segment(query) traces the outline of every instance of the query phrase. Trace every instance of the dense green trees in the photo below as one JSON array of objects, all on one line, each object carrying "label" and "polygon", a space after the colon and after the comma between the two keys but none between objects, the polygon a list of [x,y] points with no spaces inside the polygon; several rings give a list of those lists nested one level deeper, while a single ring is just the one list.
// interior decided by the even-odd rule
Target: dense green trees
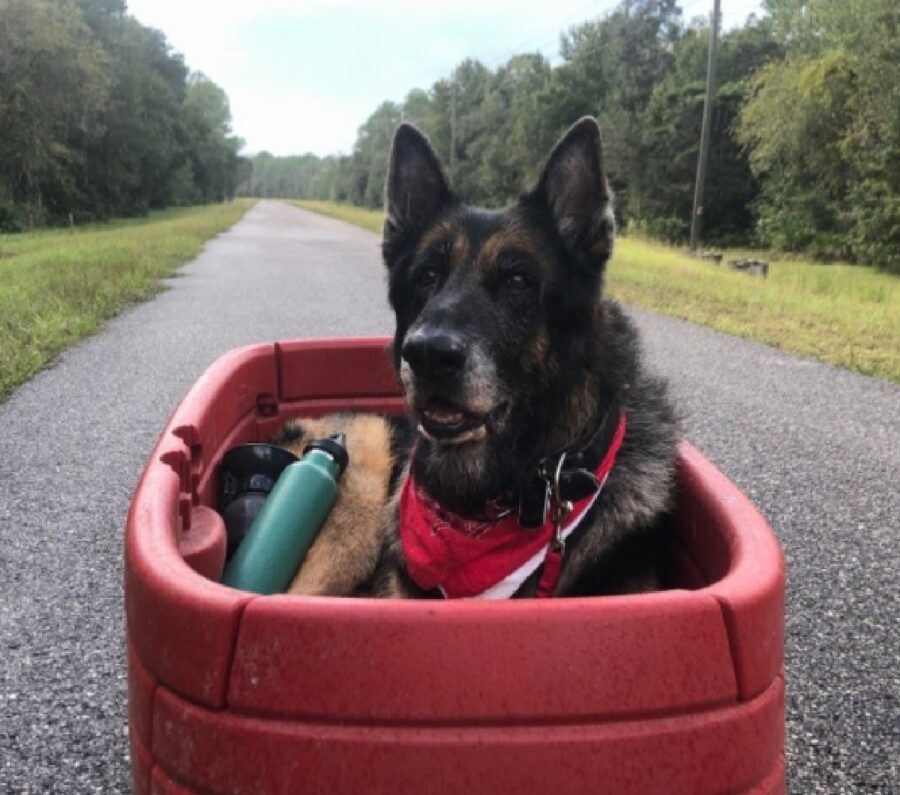
[{"label": "dense green trees", "polygon": [[[671,70],[655,86],[642,118],[642,216],[636,223],[648,234],[672,241],[685,240],[689,235],[706,79],[709,31],[688,29],[679,40]],[[740,243],[750,239],[754,225],[752,206],[759,190],[759,182],[752,173],[747,153],[733,134],[736,121],[745,100],[747,77],[769,60],[779,55],[780,49],[763,26],[753,25],[721,36],[717,57],[717,81],[704,211],[704,231],[720,241]]]},{"label": "dense green trees", "polygon": [[238,154],[242,142],[231,135],[229,101],[222,90],[201,74],[190,74],[181,57],[173,53],[161,32],[145,27],[127,14],[124,0],[0,0],[0,230],[145,212],[151,207],[221,200],[234,194],[241,170]]},{"label": "dense green trees", "polygon": [[771,61],[755,73],[750,83],[751,93],[741,112],[737,138],[747,147],[754,172],[762,179],[758,232],[762,241],[792,250],[805,249],[822,256],[873,262],[900,273],[900,6],[892,0],[769,0],[773,35],[784,49],[784,57]]},{"label": "dense green trees", "polygon": [[[380,206],[388,142],[393,128],[402,118],[416,123],[431,137],[462,195],[472,202],[496,206],[512,200],[531,177],[559,133],[582,114],[596,114],[604,130],[607,165],[615,192],[620,224],[676,242],[688,236],[705,88],[708,27],[685,23],[675,0],[624,0],[610,15],[575,26],[561,36],[559,63],[553,66],[539,54],[518,54],[493,71],[474,59],[465,61],[426,92],[416,88],[402,103],[383,102],[360,128],[354,151],[349,156],[290,158],[256,157],[252,177],[242,188],[251,194],[334,199],[373,207]],[[705,206],[704,235],[708,241],[763,244],[865,262],[900,272],[900,9],[895,0],[767,0],[767,14],[720,36],[716,101]]]},{"label": "dense green trees", "polygon": [[0,116],[0,228],[13,225],[20,213],[27,223],[41,220],[47,201],[74,188],[73,171],[83,165],[84,153],[78,142],[99,134],[102,129],[102,111],[109,99],[108,58],[77,8],[43,0],[0,0]]}]

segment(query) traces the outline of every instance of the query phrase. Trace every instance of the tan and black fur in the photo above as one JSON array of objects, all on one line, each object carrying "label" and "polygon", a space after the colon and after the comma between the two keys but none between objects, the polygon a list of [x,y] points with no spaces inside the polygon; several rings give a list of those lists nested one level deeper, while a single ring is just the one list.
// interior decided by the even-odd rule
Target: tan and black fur
[{"label": "tan and black fur", "polygon": [[[672,501],[676,428],[664,383],[645,371],[636,329],[617,304],[602,297],[604,269],[613,247],[614,223],[597,122],[587,118],[574,125],[554,148],[536,185],[508,210],[489,211],[467,206],[455,196],[430,144],[413,126],[401,125],[394,139],[388,176],[383,251],[389,279],[389,298],[397,319],[392,353],[410,408],[410,424],[358,417],[301,423],[306,436],[340,426],[348,434],[351,462],[337,507],[294,582],[293,592],[347,594],[365,590],[384,596],[425,597],[407,575],[397,530],[396,491],[405,467],[411,468],[420,486],[452,511],[477,516],[488,500],[515,500],[518,490],[541,459],[584,447],[612,405],[621,405],[627,417],[627,433],[615,467],[590,515],[569,540],[557,595],[614,593],[655,587],[666,543],[664,521]],[[533,596],[540,570],[515,595]]]},{"label": "tan and black fur", "polygon": [[385,419],[377,416],[339,414],[288,423],[274,441],[300,456],[308,441],[341,432],[345,434],[351,463],[340,480],[338,497],[329,517],[307,554],[289,589],[290,593],[313,595],[352,595],[370,580],[383,543],[383,531],[389,525],[388,498],[394,459],[391,448],[391,428]]}]

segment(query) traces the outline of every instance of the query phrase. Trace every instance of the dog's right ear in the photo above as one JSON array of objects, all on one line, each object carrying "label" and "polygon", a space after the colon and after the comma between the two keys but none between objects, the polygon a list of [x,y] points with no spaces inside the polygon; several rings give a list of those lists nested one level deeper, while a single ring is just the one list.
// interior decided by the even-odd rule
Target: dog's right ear
[{"label": "dog's right ear", "polygon": [[398,258],[424,231],[427,226],[442,209],[455,201],[447,179],[437,155],[426,137],[412,125],[404,123],[398,127],[393,140],[386,182],[386,212],[383,233],[383,249],[385,262],[390,269]]}]

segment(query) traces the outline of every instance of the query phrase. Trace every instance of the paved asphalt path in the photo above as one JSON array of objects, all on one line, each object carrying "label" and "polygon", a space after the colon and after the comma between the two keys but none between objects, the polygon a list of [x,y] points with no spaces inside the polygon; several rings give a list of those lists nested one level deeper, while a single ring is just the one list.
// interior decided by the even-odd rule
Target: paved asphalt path
[{"label": "paved asphalt path", "polygon": [[[122,526],[130,497],[143,464],[170,411],[201,371],[221,353],[244,343],[293,337],[387,332],[390,328],[376,235],[276,203],[262,202],[171,280],[168,291],[109,322],[103,331],[67,352],[0,406],[0,793],[124,793],[129,790],[122,601]],[[652,362],[670,378],[681,405],[686,435],[758,502],[786,549],[789,568],[787,631],[789,770],[791,793],[900,793],[900,647],[900,552],[897,545],[900,526],[900,388],[651,313],[635,310]]]}]

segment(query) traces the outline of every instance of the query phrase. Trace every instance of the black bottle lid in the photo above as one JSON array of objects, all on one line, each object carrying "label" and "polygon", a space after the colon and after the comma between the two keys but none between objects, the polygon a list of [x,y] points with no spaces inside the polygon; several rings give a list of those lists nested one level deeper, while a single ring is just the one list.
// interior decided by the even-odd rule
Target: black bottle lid
[{"label": "black bottle lid", "polygon": [[298,459],[293,453],[279,446],[259,443],[252,443],[237,446],[231,449],[223,456],[220,469],[222,474],[220,497],[220,510],[240,494],[251,492],[269,493],[283,470]]},{"label": "black bottle lid", "polygon": [[308,442],[303,451],[304,455],[312,450],[320,450],[326,453],[334,460],[338,467],[338,478],[343,473],[349,462],[349,455],[346,445],[346,436],[342,433],[338,433],[330,436],[312,440]]}]

